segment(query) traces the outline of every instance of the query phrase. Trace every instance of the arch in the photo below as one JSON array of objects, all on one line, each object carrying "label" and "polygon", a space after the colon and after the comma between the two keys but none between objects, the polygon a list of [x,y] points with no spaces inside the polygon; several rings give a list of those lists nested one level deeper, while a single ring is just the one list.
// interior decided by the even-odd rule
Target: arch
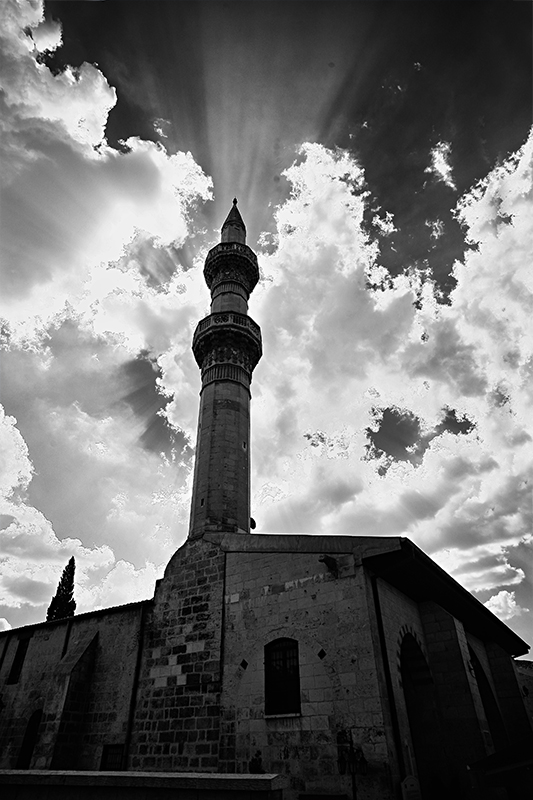
[{"label": "arch", "polygon": [[429,667],[419,644],[411,633],[407,633],[403,639],[400,650],[400,669],[407,714],[422,797],[433,800],[443,800],[450,796],[449,789],[446,785],[448,772],[445,758],[443,737],[441,732],[440,717],[434,684]]},{"label": "arch", "polygon": [[289,638],[278,638],[268,643],[264,649],[265,681],[265,714],[270,715],[296,713],[301,713],[300,688],[299,651],[297,640]]},{"label": "arch", "polygon": [[403,642],[407,634],[410,634],[417,644],[425,659],[427,662],[427,655],[421,637],[411,624],[403,624],[399,631],[397,648],[396,653],[396,660],[398,672],[401,674],[401,650]]},{"label": "arch", "polygon": [[479,690],[480,696],[488,726],[495,749],[499,750],[509,746],[509,742],[507,733],[500,710],[486,674],[478,657],[472,647],[468,645],[470,660],[477,685]]},{"label": "arch", "polygon": [[34,749],[39,737],[39,730],[43,714],[43,710],[38,708],[31,716],[27,724],[21,747],[19,753],[16,764],[16,769],[29,769],[33,754]]}]

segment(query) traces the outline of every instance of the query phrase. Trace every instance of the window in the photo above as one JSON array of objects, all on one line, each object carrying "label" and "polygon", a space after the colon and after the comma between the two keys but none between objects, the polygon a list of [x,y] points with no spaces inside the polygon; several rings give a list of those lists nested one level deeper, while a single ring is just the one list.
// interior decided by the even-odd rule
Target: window
[{"label": "window", "polygon": [[100,769],[103,771],[120,771],[123,769],[123,765],[124,744],[109,744],[103,746],[102,756]]},{"label": "window", "polygon": [[18,645],[6,683],[9,684],[13,684],[18,682],[21,672],[30,640],[28,637],[24,639],[19,640]]},{"label": "window", "polygon": [[300,713],[300,690],[298,644],[296,640],[286,638],[282,638],[269,643],[265,648],[265,714],[270,715]]}]

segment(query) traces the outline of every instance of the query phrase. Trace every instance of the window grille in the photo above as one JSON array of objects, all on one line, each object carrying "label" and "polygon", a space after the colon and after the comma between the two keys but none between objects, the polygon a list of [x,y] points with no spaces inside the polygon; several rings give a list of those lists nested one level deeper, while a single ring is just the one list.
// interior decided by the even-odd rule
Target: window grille
[{"label": "window grille", "polygon": [[103,746],[102,756],[100,770],[103,771],[121,771],[123,767],[124,744],[108,744]]},{"label": "window grille", "polygon": [[300,689],[298,641],[287,638],[282,638],[269,643],[265,648],[265,714],[270,715],[300,713]]}]

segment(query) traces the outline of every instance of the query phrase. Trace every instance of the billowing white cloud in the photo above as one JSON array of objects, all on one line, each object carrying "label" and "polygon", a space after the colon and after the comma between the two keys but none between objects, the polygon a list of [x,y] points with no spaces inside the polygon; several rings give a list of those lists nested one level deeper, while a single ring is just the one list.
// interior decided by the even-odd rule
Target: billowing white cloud
[{"label": "billowing white cloud", "polygon": [[33,469],[25,442],[16,426],[16,419],[5,415],[4,409],[0,406],[0,495],[9,499],[17,487],[24,490],[28,485],[32,475]]},{"label": "billowing white cloud", "polygon": [[153,597],[156,580],[162,576],[164,565],[157,566],[150,562],[144,567],[136,569],[130,561],[119,560],[98,585],[82,586],[78,589],[76,597],[78,605],[78,611],[119,605]]},{"label": "billowing white cloud", "polygon": [[504,621],[528,612],[529,608],[523,608],[517,604],[514,592],[510,592],[506,590],[502,590],[485,602],[485,606]]},{"label": "billowing white cloud", "polygon": [[[20,496],[20,487],[28,492],[27,448],[21,446],[20,437],[13,437],[17,446],[8,462],[10,479],[6,498],[0,501],[2,528],[0,538],[0,556],[2,560],[2,576],[0,580],[0,605],[5,609],[25,606],[42,608],[43,614],[54,592],[63,567],[73,554],[76,560],[76,598],[78,613],[100,606],[131,601],[132,596],[152,597],[154,583],[176,545],[171,528],[177,517],[178,497],[166,498],[164,488],[172,482],[157,480],[163,469],[156,455],[149,458],[139,449],[136,462],[129,464],[128,438],[122,435],[120,444],[114,433],[115,424],[108,418],[98,425],[73,405],[68,413],[56,411],[50,414],[50,424],[45,433],[62,455],[56,463],[58,485],[52,488],[60,505],[54,516],[64,522],[69,508],[74,522],[74,530],[83,537],[83,541],[77,536],[58,538],[49,520]],[[142,564],[145,554],[140,543],[154,556],[160,555],[161,562],[157,566],[149,562],[137,568],[129,561],[116,559],[115,553],[121,551]],[[104,529],[91,532],[91,523],[96,522]],[[79,457],[69,458],[69,444]],[[100,513],[90,517],[90,510],[94,505]],[[68,487],[68,498],[62,494],[63,487]],[[8,418],[6,424],[12,430],[13,420]],[[63,432],[68,441],[60,441]]]},{"label": "billowing white cloud", "polygon": [[[263,324],[266,357],[257,367],[253,383],[255,516],[260,530],[306,531],[325,533],[407,535],[435,557],[472,591],[522,583],[524,572],[508,562],[507,551],[531,531],[530,485],[533,448],[527,429],[531,414],[530,375],[533,358],[529,327],[531,295],[527,273],[531,250],[531,138],[520,152],[462,199],[457,210],[469,238],[478,243],[453,270],[458,282],[448,307],[436,304],[432,284],[413,275],[386,280],[383,291],[371,292],[366,289],[366,274],[377,284],[385,275],[371,242],[365,239],[360,223],[365,201],[360,168],[346,153],[333,153],[317,145],[304,151],[302,160],[286,174],[293,187],[291,199],[278,211],[278,251],[260,260],[270,281],[258,289],[250,313]],[[415,414],[429,431],[441,421],[444,407],[452,408],[475,424],[468,434],[455,435],[445,431],[431,440],[419,467],[405,462],[394,463],[383,478],[376,474],[376,463],[361,460],[365,452],[365,428],[372,425],[372,406],[404,408]],[[324,443],[341,435],[347,446],[333,459]],[[324,432],[312,442],[304,437],[309,431]],[[491,547],[490,559],[483,548]]]},{"label": "billowing white cloud", "polygon": [[[43,22],[42,4],[2,4],[6,24],[2,32],[4,48],[2,165],[2,273],[3,295],[0,314],[9,321],[11,335],[27,342],[43,332],[54,318],[74,308],[90,319],[98,312],[98,304],[110,295],[134,298],[143,293],[143,282],[133,254],[147,240],[153,241],[155,248],[182,244],[188,233],[190,208],[197,202],[211,197],[211,182],[188,152],[169,155],[161,145],[132,138],[125,143],[126,152],[119,152],[107,146],[104,133],[108,115],[117,95],[98,68],[89,64],[54,75],[39,59],[31,31],[39,39],[47,33],[58,37],[57,26]],[[119,259],[127,246],[132,253],[130,266],[122,276],[109,263]]]},{"label": "billowing white cloud", "polygon": [[2,6],[2,24],[0,38],[4,55],[0,63],[3,68],[2,88],[8,116],[3,125],[11,135],[8,140],[17,132],[24,136],[39,126],[37,120],[54,123],[57,134],[67,135],[72,143],[81,147],[86,157],[90,157],[92,148],[103,142],[107,115],[116,102],[116,93],[99,70],[91,64],[84,63],[79,69],[67,67],[64,72],[55,75],[35,57],[44,49],[54,49],[61,43],[61,30],[55,23],[44,23],[43,3],[21,3],[8,0]]},{"label": "billowing white cloud", "polygon": [[40,53],[48,51],[52,52],[62,45],[62,33],[61,24],[57,21],[51,20],[44,20],[35,28],[30,32],[37,49]]}]

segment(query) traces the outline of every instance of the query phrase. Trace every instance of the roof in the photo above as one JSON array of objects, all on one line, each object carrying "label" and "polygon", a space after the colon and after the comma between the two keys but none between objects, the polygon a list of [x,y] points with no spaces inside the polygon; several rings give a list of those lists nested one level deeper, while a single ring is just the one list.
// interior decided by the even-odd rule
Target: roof
[{"label": "roof", "polygon": [[153,604],[153,599],[145,599],[147,600],[138,601],[120,605],[97,609],[67,617],[61,619],[49,620],[45,620],[27,625],[0,631],[0,638],[3,636],[8,636],[14,633],[52,626],[87,619],[120,612],[124,613],[145,605]]},{"label": "roof", "polygon": [[363,559],[364,564],[380,577],[417,602],[431,600],[437,603],[462,622],[467,630],[485,640],[494,641],[510,654],[515,656],[527,654],[530,647],[521,638],[421,550],[407,538],[400,537],[400,549],[368,557]]}]

